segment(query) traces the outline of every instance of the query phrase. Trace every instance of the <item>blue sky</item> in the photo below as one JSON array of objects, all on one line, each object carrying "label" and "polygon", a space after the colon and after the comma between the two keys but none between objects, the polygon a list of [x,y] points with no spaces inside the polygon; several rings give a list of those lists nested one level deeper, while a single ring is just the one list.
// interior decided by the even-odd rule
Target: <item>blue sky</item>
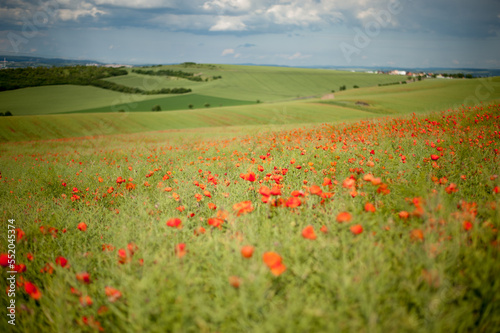
[{"label": "blue sky", "polygon": [[404,67],[500,68],[500,0],[465,0],[295,0],[88,0],[84,1],[64,0],[3,0],[0,4],[0,53],[81,59],[92,59],[103,62],[140,64],[149,63],[175,63],[187,61],[206,63],[240,63],[273,64],[296,66],[374,66]]}]

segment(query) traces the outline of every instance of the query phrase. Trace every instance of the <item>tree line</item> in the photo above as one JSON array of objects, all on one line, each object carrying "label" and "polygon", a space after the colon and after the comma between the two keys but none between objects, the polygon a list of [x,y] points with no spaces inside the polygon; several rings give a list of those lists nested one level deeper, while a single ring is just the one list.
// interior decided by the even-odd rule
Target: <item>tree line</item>
[{"label": "tree line", "polygon": [[[151,70],[133,69],[132,72],[139,74],[157,76],[166,76],[177,77],[197,82],[208,81],[208,78],[204,79],[200,76],[195,76],[195,73],[186,72],[179,70],[162,69],[157,71]],[[213,81],[214,80],[223,78],[221,76],[212,76]]]},{"label": "tree line", "polygon": [[64,67],[42,67],[28,68],[6,69],[0,71],[0,91],[4,91],[37,86],[74,84],[75,85],[88,85],[120,92],[134,94],[181,94],[191,92],[191,89],[183,88],[166,88],[147,91],[139,88],[126,86],[102,79],[118,76],[128,75],[128,71],[124,69],[93,66],[66,66]]}]

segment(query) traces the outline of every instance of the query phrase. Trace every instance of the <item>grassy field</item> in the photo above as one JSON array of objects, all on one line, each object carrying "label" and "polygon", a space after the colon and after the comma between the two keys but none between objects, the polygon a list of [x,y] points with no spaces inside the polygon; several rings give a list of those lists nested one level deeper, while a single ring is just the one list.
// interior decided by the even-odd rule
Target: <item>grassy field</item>
[{"label": "grassy field", "polygon": [[[334,105],[338,105],[376,113],[395,114],[428,111],[435,111],[447,108],[457,107],[463,104],[472,105],[482,101],[486,102],[500,98],[500,77],[488,78],[469,80],[453,80],[437,79],[403,85],[395,85],[362,89],[356,89],[344,91],[338,94],[335,100],[326,102]],[[357,105],[356,102],[363,102]]]},{"label": "grassy field", "polygon": [[[151,111],[154,105],[160,105],[162,111],[166,111],[192,109],[206,109],[212,107],[233,106],[255,104],[257,103],[254,101],[234,100],[234,99],[216,97],[191,93],[187,94],[177,95],[172,95],[164,97],[144,100],[131,103],[121,103],[110,106],[68,112],[71,113],[91,113],[114,112],[121,110],[128,112],[138,112]],[[192,108],[189,107],[191,104]]]},{"label": "grassy field", "polygon": [[[161,98],[155,97],[140,101],[133,100],[128,103],[118,103],[113,106],[113,112],[101,113],[90,113],[94,111],[110,111],[106,105],[100,108],[82,110],[74,114],[20,117],[6,117],[0,120],[0,142],[64,138],[116,134],[123,134],[163,130],[174,130],[211,127],[252,125],[278,125],[335,122],[339,121],[408,113],[435,111],[459,106],[463,104],[476,104],[479,100],[486,102],[500,99],[500,78],[470,80],[429,80],[409,84],[353,89],[335,93],[334,100],[307,99],[284,102],[268,103],[260,103],[191,94]],[[194,104],[194,110],[188,110],[161,112],[150,112],[152,105],[160,104],[163,110],[174,110],[190,104]],[[144,112],[115,112],[120,109],[126,110],[141,110]],[[89,89],[87,97],[91,101],[91,94],[96,88],[85,87]],[[211,108],[204,108],[204,103],[211,103]],[[217,107],[221,104],[234,106]],[[236,105],[250,103],[246,105]]]},{"label": "grassy field", "polygon": [[[0,321],[0,331],[25,332],[465,332],[496,332],[500,326],[500,235],[500,162],[500,104],[486,104],[476,107],[327,124],[289,127],[281,131],[274,127],[238,127],[238,132],[199,137],[204,130],[182,130],[47,141],[1,143],[0,148],[0,200],[3,232],[0,259],[4,292],[0,297],[3,306],[15,299],[16,326],[9,325],[6,316]],[[49,127],[48,118],[55,123],[50,131],[70,131],[80,135],[83,123],[90,134],[103,118],[117,133],[166,120],[174,114],[184,117],[185,125],[226,122],[245,125],[252,119],[265,122],[254,111],[266,105],[240,106],[232,119],[214,117],[219,110],[153,113],[63,115],[30,117],[32,126]],[[306,108],[317,104],[289,102],[283,115],[279,109],[277,119],[293,114],[307,121]],[[339,119],[376,113],[320,103],[317,110],[344,110]],[[10,270],[17,270],[17,284],[9,289],[6,281]],[[7,248],[15,249],[15,262],[9,262]],[[346,91],[342,98],[361,98]],[[24,117],[5,117],[0,124]]]},{"label": "grassy field", "polygon": [[237,66],[221,65],[214,68],[202,65],[198,68],[185,68],[177,66],[156,67],[156,69],[179,69],[211,76],[222,76],[222,79],[205,82],[195,82],[184,79],[142,75],[130,72],[128,76],[122,76],[106,79],[112,82],[146,90],[181,87],[193,89],[194,95],[191,101],[187,101],[189,95],[131,95],[103,89],[85,86],[49,86],[21,89],[12,91],[0,92],[0,112],[10,111],[15,115],[36,115],[91,110],[99,112],[117,111],[122,108],[131,111],[142,111],[149,110],[150,100],[156,99],[172,106],[164,108],[170,110],[174,107],[180,109],[188,109],[188,105],[209,102],[198,100],[196,96],[202,95],[214,101],[213,105],[236,105],[255,103],[258,99],[262,102],[284,101],[309,96],[321,96],[345,84],[349,90],[354,85],[363,86],[375,86],[380,83],[392,82],[404,79],[404,77],[324,70],[250,66]]}]

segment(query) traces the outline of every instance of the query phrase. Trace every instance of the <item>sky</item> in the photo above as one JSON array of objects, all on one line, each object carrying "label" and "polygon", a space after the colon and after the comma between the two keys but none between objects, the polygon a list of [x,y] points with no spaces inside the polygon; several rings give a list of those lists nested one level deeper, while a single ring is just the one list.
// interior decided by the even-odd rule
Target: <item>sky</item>
[{"label": "sky", "polygon": [[28,55],[74,59],[90,59],[107,63],[140,64],[165,64],[191,61],[199,63],[233,64],[244,63],[296,66],[355,66],[409,68],[443,67],[452,68],[500,68],[500,0],[226,0],[0,0],[0,54],[13,55]]}]

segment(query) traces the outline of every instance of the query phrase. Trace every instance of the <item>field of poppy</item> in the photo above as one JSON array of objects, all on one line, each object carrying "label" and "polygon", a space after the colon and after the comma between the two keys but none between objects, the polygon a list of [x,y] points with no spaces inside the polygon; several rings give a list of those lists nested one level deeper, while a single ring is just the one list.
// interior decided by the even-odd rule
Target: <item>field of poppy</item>
[{"label": "field of poppy", "polygon": [[[35,332],[148,332],[315,332],[496,331],[500,325],[500,247],[498,231],[500,218],[500,103],[490,103],[435,112],[282,129],[270,127],[252,133],[201,138],[187,131],[180,133],[156,132],[86,138],[4,143],[0,144],[0,191],[2,222],[0,261],[4,291],[0,299],[5,313],[15,314],[15,327],[4,313],[0,326],[0,331]],[[17,271],[15,285],[8,284],[9,271]],[[9,260],[8,249],[15,250],[15,260]],[[15,310],[6,309],[5,304],[15,304]]]}]

